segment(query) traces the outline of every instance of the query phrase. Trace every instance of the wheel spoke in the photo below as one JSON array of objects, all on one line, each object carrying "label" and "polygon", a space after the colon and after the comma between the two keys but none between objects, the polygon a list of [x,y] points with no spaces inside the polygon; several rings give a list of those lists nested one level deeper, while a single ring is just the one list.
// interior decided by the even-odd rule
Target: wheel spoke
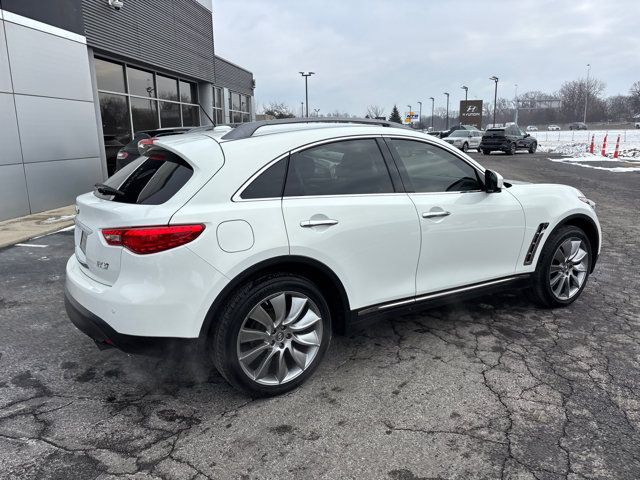
[{"label": "wheel spoke", "polygon": [[304,316],[297,322],[290,325],[290,330],[294,332],[298,332],[306,329],[318,322],[321,318],[312,311],[313,310],[308,310]]},{"label": "wheel spoke", "polygon": [[553,289],[557,284],[563,277],[564,276],[560,273],[557,273],[557,275],[551,279],[550,284],[550,285]]},{"label": "wheel spoke", "polygon": [[580,240],[572,240],[571,243],[571,251],[569,259],[572,260],[579,251],[580,250],[581,242]]},{"label": "wheel spoke", "polygon": [[293,296],[291,298],[291,306],[289,311],[283,323],[285,326],[297,321],[299,316],[307,304],[307,299],[299,297]]},{"label": "wheel spoke", "polygon": [[302,370],[304,370],[306,366],[306,354],[297,349],[297,348],[292,344],[289,349],[291,356],[298,367]]},{"label": "wheel spoke", "polygon": [[553,263],[550,267],[550,274],[556,273],[562,271],[562,267],[559,265],[553,265]]},{"label": "wheel spoke", "polygon": [[281,294],[274,297],[270,300],[270,302],[274,309],[275,317],[274,323],[277,328],[280,325],[284,319],[286,314],[286,297],[285,293],[281,293]]},{"label": "wheel spoke", "polygon": [[293,333],[292,339],[296,342],[302,345],[309,346],[319,346],[320,344],[318,337],[315,331],[304,334],[299,334]]},{"label": "wheel spoke", "polygon": [[254,373],[254,378],[257,380],[262,378],[268,373],[272,360],[275,355],[277,350],[271,349],[262,361]]},{"label": "wheel spoke", "polygon": [[587,254],[588,253],[584,250],[580,248],[572,257],[570,260],[575,263],[580,262],[584,259]]},{"label": "wheel spoke", "polygon": [[273,320],[271,317],[261,305],[257,305],[251,312],[249,315],[249,318],[258,322],[266,328],[269,333],[273,332],[274,328],[275,328]]},{"label": "wheel spoke", "polygon": [[578,271],[579,272],[586,272],[587,270],[586,265],[582,264],[584,263],[580,263],[576,265],[574,265],[573,269]]},{"label": "wheel spoke", "polygon": [[246,343],[254,341],[267,341],[269,337],[268,333],[259,330],[251,329],[241,329],[239,336],[240,343]]},{"label": "wheel spoke", "polygon": [[279,350],[279,356],[277,362],[277,378],[279,383],[282,383],[286,377],[289,371],[286,363],[285,354],[285,350]]},{"label": "wheel spoke", "polygon": [[254,361],[262,353],[270,347],[266,344],[262,344],[244,353],[240,356],[240,360],[247,365]]}]

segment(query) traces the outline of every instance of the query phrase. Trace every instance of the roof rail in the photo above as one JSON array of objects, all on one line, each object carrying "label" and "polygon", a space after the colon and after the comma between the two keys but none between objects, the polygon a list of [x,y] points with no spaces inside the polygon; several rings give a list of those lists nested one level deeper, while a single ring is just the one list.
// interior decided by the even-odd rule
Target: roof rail
[{"label": "roof rail", "polygon": [[267,120],[243,123],[224,135],[221,139],[230,140],[242,139],[252,137],[257,130],[265,126],[295,124],[330,123],[349,123],[373,125],[395,128],[408,128],[395,122],[383,120],[356,118],[330,117],[309,117],[305,118],[290,118],[271,120]]}]

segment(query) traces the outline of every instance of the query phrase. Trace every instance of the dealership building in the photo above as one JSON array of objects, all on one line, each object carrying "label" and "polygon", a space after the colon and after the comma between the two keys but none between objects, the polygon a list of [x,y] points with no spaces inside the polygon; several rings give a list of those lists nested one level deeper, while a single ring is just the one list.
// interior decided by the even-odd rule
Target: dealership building
[{"label": "dealership building", "polygon": [[117,150],[130,141],[134,132],[158,128],[247,122],[255,119],[254,81],[252,72],[215,55],[211,0],[110,0],[0,0],[0,169],[0,221],[71,204],[77,195],[90,190],[95,183],[105,179]]}]

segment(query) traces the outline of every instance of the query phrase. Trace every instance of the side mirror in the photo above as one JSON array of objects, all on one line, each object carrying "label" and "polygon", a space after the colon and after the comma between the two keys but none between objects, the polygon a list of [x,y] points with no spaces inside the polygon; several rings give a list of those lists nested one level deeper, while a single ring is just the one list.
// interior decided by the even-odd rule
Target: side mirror
[{"label": "side mirror", "polygon": [[493,193],[500,192],[503,187],[504,181],[502,176],[498,173],[488,169],[485,172],[485,191],[488,193]]},{"label": "side mirror", "polygon": [[530,134],[529,133],[525,133],[524,137],[527,138],[525,137],[530,137]]}]

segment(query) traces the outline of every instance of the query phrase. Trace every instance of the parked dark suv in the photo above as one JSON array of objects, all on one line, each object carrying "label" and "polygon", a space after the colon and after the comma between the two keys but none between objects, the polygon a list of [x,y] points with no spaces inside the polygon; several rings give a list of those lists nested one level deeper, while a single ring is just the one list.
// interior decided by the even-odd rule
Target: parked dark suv
[{"label": "parked dark suv", "polygon": [[505,127],[488,128],[484,133],[479,147],[483,154],[487,155],[494,151],[502,151],[509,155],[515,154],[517,150],[527,149],[531,154],[537,150],[537,139],[524,132],[516,125],[510,125]]},{"label": "parked dark suv", "polygon": [[575,122],[569,125],[569,130],[586,130],[588,129],[587,125],[583,122]]}]

